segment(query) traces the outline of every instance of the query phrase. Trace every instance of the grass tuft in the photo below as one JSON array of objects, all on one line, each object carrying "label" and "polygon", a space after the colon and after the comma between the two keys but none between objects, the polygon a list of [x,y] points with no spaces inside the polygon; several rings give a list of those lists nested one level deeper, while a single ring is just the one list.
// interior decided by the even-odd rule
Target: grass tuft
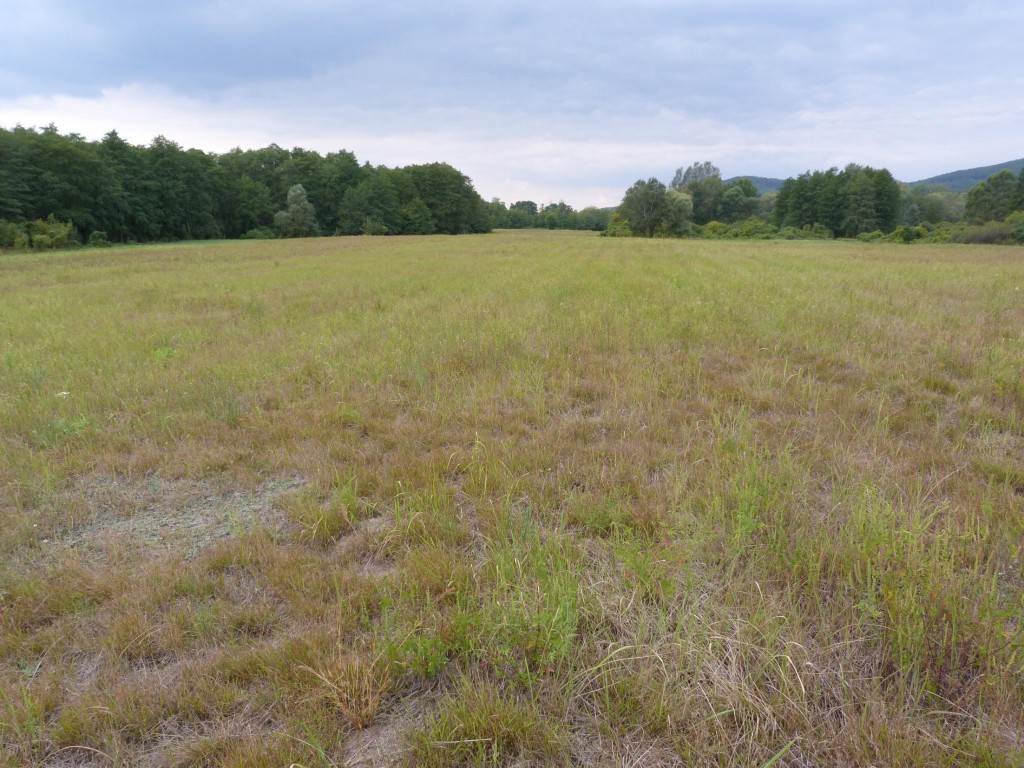
[{"label": "grass tuft", "polygon": [[390,669],[381,654],[372,656],[339,650],[330,658],[316,668],[302,667],[328,689],[332,702],[347,723],[357,730],[361,730],[373,724],[380,708],[386,697],[392,691],[393,683]]}]

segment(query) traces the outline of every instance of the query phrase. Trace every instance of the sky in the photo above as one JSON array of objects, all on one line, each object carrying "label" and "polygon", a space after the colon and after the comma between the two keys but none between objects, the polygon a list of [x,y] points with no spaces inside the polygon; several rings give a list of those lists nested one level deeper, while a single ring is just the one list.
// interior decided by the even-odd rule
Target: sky
[{"label": "sky", "polygon": [[575,207],[616,205],[633,181],[654,177],[670,182],[676,168],[711,160],[724,174],[786,177],[854,162],[888,169],[905,181],[1024,157],[1024,4],[1018,0],[762,0],[587,2],[486,0],[433,2],[294,0],[0,0],[0,127],[49,125],[96,140],[112,129],[136,145],[162,135],[186,147],[216,152],[275,144],[327,152],[344,149],[377,166],[447,161],[468,176],[485,199],[567,202]]}]

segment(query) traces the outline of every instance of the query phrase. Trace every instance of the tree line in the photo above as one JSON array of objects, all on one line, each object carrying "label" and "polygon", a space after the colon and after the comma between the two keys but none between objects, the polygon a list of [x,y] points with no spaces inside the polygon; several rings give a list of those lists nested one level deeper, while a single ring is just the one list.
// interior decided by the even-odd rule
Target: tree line
[{"label": "tree line", "polygon": [[612,214],[612,210],[588,207],[578,211],[563,201],[539,206],[536,202],[529,200],[518,201],[508,206],[495,198],[488,206],[494,228],[511,229],[522,229],[533,228],[602,231],[607,228]]},{"label": "tree line", "polygon": [[51,126],[40,130],[29,128],[0,129],[0,247],[61,243],[61,237],[99,244],[221,238],[314,236],[321,234],[455,234],[490,231],[493,226],[491,208],[477,193],[469,178],[448,164],[436,163],[390,168],[359,164],[354,154],[346,150],[324,154],[299,148],[287,150],[275,145],[253,150],[235,149],[221,155],[185,148],[162,136],[145,146],[130,145],[113,130],[98,141],[88,141],[76,134],[62,134]]},{"label": "tree line", "polygon": [[857,237],[864,240],[990,242],[1024,242],[1024,172],[1000,171],[962,195],[942,187],[899,184],[888,170],[855,165],[805,173],[785,181],[777,193],[760,194],[750,178],[723,181],[719,169],[708,161],[679,168],[668,185],[655,178],[637,180],[614,211],[589,207],[578,211],[563,202],[541,205],[526,199],[507,205],[497,198],[485,203],[466,176],[445,162],[394,168],[361,164],[346,150],[324,154],[300,148],[287,150],[277,146],[215,154],[182,147],[161,135],[146,146],[130,145],[113,130],[98,141],[88,141],[76,134],[62,134],[52,125],[40,130],[29,128],[0,129],[0,248],[51,248],[82,242],[94,245],[193,239],[293,237],[341,234],[385,235],[488,232],[497,227],[596,230],[612,236],[683,236],[769,238]]},{"label": "tree line", "polygon": [[753,238],[824,238],[839,237],[904,242],[919,240],[938,242],[1024,243],[1024,170],[1017,176],[1005,169],[961,195],[941,186],[899,184],[888,170],[851,164],[842,169],[808,172],[786,180],[778,191],[761,195],[752,181],[746,177],[723,182],[718,168],[709,162],[699,162],[678,170],[667,186],[656,178],[642,179],[629,188],[612,216],[606,234],[610,236],[687,236]]}]

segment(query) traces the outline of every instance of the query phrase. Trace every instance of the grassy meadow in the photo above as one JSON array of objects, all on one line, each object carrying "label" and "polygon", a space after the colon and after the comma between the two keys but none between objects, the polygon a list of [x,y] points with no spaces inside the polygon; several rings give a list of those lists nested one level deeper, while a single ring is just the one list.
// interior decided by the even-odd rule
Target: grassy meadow
[{"label": "grassy meadow", "polygon": [[581,233],[522,231],[463,237],[353,238],[190,244],[0,256],[0,765],[329,766],[385,765],[1024,766],[1024,248],[616,239]]}]

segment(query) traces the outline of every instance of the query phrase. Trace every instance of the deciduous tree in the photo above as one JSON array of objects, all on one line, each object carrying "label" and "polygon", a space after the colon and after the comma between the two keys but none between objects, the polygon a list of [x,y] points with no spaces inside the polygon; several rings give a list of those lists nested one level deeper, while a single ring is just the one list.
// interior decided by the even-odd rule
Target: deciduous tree
[{"label": "deciduous tree", "polygon": [[288,191],[286,209],[278,212],[275,216],[274,223],[284,237],[307,237],[319,234],[319,225],[317,221],[315,208],[309,201],[305,190],[302,184],[295,184]]},{"label": "deciduous tree", "polygon": [[717,166],[707,161],[702,162],[695,162],[685,169],[681,167],[676,170],[675,174],[670,186],[674,189],[683,190],[691,184],[704,181],[714,177],[721,177],[720,171]]},{"label": "deciduous tree", "polygon": [[633,234],[652,238],[659,226],[663,224],[669,209],[668,204],[667,189],[663,183],[653,177],[645,181],[639,179],[626,193],[617,211],[626,222]]}]

